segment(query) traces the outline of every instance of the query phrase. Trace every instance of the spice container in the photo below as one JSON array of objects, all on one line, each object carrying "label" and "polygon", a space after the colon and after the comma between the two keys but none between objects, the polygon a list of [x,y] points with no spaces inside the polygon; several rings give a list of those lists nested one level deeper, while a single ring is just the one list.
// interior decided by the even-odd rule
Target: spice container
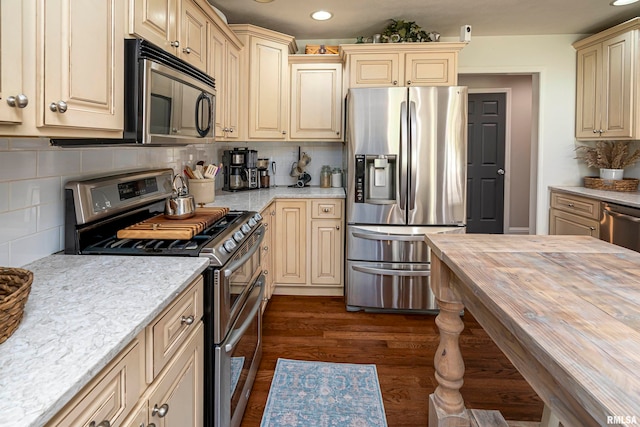
[{"label": "spice container", "polygon": [[330,166],[326,165],[324,165],[321,170],[320,177],[320,187],[323,188],[327,188],[331,187],[331,170]]},{"label": "spice container", "polygon": [[334,187],[341,187],[343,186],[342,181],[342,172],[340,168],[334,168],[331,175],[331,186]]}]

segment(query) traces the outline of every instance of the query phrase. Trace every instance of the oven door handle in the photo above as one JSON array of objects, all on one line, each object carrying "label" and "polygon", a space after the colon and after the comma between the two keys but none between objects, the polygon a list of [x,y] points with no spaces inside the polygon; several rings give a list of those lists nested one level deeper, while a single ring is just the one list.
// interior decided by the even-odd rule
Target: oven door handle
[{"label": "oven door handle", "polygon": [[257,313],[261,308],[263,298],[264,288],[264,275],[261,275],[255,284],[260,287],[259,295],[256,301],[244,323],[238,329],[233,332],[229,338],[229,342],[224,346],[225,352],[228,353],[232,352],[235,347],[243,336],[246,331],[252,324]]},{"label": "oven door handle", "polygon": [[262,229],[255,232],[260,235],[258,239],[247,253],[229,265],[227,269],[224,270],[224,276],[229,277],[248,260],[252,257],[257,250],[261,247],[261,244],[265,236],[264,227]]}]

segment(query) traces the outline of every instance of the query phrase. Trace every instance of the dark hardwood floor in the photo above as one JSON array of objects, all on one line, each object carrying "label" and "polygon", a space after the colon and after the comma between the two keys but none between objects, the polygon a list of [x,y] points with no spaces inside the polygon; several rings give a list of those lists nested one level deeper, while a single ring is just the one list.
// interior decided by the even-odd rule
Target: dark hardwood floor
[{"label": "dark hardwood floor", "polygon": [[[433,315],[394,314],[346,312],[343,297],[311,297],[273,296],[264,314],[263,331],[263,359],[240,427],[259,427],[276,364],[278,358],[334,362],[376,364],[389,427],[403,427],[426,426],[428,422],[428,397],[437,385],[434,375],[433,361],[438,342],[438,334]],[[465,328],[460,337],[460,345],[466,368],[464,385],[461,389],[467,408],[500,410],[507,420],[540,421],[543,404],[531,388],[492,341],[468,311],[463,317]]]}]

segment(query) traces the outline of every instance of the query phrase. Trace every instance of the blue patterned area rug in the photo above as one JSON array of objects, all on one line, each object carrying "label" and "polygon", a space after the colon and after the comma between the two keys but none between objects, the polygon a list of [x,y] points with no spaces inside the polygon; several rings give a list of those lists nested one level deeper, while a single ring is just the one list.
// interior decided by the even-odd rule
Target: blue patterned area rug
[{"label": "blue patterned area rug", "polygon": [[261,427],[280,427],[287,426],[310,427],[386,427],[387,423],[375,365],[318,362],[278,359],[262,420]]}]

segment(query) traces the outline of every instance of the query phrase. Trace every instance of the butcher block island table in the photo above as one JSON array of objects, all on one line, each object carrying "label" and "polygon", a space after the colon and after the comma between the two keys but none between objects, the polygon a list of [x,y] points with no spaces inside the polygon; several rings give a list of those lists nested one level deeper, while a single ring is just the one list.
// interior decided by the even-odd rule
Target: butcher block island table
[{"label": "butcher block island table", "polygon": [[459,390],[463,383],[464,365],[458,344],[458,337],[463,328],[460,313],[463,308],[471,313],[565,427],[579,426],[640,425],[640,254],[587,236],[447,235],[430,234],[425,238],[432,252],[431,286],[441,308],[436,323],[440,332],[440,343],[434,360],[438,387],[430,397],[429,426],[469,426],[476,422],[473,414],[466,410]]}]

